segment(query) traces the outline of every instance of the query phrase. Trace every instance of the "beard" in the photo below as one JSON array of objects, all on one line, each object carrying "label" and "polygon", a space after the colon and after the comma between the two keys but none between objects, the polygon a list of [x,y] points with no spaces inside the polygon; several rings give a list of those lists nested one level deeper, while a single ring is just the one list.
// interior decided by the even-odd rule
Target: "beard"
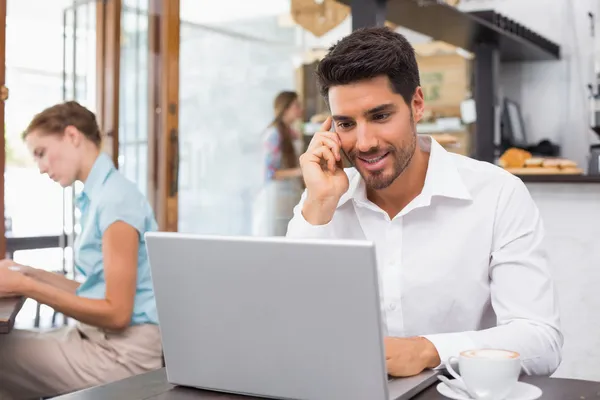
[{"label": "beard", "polygon": [[377,171],[364,171],[359,167],[356,168],[364,180],[367,188],[374,190],[381,190],[390,186],[405,170],[409,166],[416,149],[417,141],[417,136],[413,121],[411,114],[411,128],[412,134],[408,141],[403,142],[399,148],[390,145],[386,148],[374,147],[365,152],[359,152],[355,149],[349,153],[349,157],[353,162],[355,166],[361,165],[357,162],[359,157],[366,158],[376,154],[389,153],[386,157],[390,157],[392,161],[392,172],[386,172],[387,168]]}]

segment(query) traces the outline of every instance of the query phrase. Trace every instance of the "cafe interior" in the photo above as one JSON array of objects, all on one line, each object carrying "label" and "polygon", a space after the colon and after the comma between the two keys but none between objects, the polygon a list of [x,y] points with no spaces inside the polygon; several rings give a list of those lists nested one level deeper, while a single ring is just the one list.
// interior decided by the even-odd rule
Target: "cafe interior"
[{"label": "cafe interior", "polygon": [[[148,198],[161,231],[233,236],[264,234],[261,221],[290,217],[274,215],[273,204],[262,200],[264,195],[262,135],[273,119],[273,100],[279,91],[296,91],[304,113],[297,125],[305,148],[328,114],[328,107],[318,90],[314,69],[332,44],[360,27],[385,25],[406,36],[415,49],[426,103],[425,117],[417,124],[418,135],[430,135],[448,151],[497,165],[522,179],[544,218],[551,270],[558,289],[564,342],[562,362],[552,378],[600,383],[600,295],[600,245],[600,93],[600,1],[589,0],[127,0],[0,0],[0,20],[6,20],[0,34],[0,119],[4,126],[1,208],[5,220],[0,250],[16,262],[41,267],[77,280],[72,249],[81,227],[75,198],[82,191],[80,182],[64,189],[39,172],[20,136],[36,112],[65,100],[76,100],[96,114],[103,137],[102,147],[117,167]],[[75,321],[31,299],[0,300],[0,332],[10,335],[12,329],[52,329]],[[585,398],[568,392],[563,398]],[[600,395],[600,386],[594,386],[594,396]]]}]

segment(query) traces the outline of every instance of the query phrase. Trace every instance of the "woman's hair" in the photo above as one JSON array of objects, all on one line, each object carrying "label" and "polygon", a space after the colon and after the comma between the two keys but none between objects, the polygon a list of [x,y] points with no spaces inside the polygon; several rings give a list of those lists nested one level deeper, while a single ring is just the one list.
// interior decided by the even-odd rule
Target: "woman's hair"
[{"label": "woman's hair", "polygon": [[298,97],[297,93],[292,91],[283,91],[277,95],[274,101],[274,108],[275,118],[271,125],[275,127],[279,134],[282,157],[282,168],[286,169],[298,167],[299,162],[294,147],[292,139],[292,133],[291,128],[282,120],[286,112]]},{"label": "woman's hair", "polygon": [[100,131],[95,114],[75,101],[68,101],[68,102],[57,104],[46,109],[36,115],[23,133],[23,140],[34,131],[39,131],[45,134],[63,135],[65,130],[69,126],[73,126],[79,130],[87,139],[93,142],[96,146],[100,147],[101,143],[101,138]]}]

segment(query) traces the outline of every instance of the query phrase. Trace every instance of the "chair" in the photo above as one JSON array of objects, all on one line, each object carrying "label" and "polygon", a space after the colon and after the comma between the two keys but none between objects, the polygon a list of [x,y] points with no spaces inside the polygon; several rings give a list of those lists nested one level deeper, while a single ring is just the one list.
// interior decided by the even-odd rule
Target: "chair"
[{"label": "chair", "polygon": [[[36,302],[36,312],[34,320],[34,326],[35,330],[40,328],[41,305],[39,302]],[[51,321],[51,325],[52,329],[57,327],[56,320],[59,314],[64,316],[63,317],[63,324],[66,325],[68,324],[68,320],[67,317],[55,310],[54,309]],[[58,271],[51,271],[51,272],[58,274],[66,275],[66,271],[62,270]]]}]

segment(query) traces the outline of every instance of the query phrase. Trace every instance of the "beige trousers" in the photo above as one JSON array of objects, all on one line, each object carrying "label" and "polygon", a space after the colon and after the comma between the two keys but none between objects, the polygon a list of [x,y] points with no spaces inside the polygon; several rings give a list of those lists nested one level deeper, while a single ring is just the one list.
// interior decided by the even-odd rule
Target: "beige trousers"
[{"label": "beige trousers", "polygon": [[123,332],[113,333],[82,324],[46,332],[15,330],[8,334],[0,334],[0,400],[35,399],[54,396],[121,379],[134,375],[160,368],[162,351],[159,328],[155,325],[146,325],[132,326]]}]

